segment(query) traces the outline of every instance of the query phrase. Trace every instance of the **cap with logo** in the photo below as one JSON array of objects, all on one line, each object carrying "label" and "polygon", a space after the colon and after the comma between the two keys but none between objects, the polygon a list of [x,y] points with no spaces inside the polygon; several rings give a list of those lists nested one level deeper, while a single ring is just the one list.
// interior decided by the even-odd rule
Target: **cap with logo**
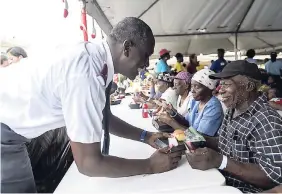
[{"label": "cap with logo", "polygon": [[261,80],[261,73],[257,65],[253,63],[250,63],[244,60],[238,60],[227,64],[223,69],[222,72],[210,75],[209,77],[212,79],[223,79],[233,77],[237,75],[244,75],[257,80]]}]

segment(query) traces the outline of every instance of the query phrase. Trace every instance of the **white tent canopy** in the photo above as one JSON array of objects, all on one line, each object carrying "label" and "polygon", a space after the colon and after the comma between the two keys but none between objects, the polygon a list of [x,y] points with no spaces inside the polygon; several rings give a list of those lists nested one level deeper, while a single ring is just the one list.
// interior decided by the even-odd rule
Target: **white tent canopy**
[{"label": "white tent canopy", "polygon": [[131,16],[139,18],[143,20],[151,27],[156,38],[156,46],[154,55],[157,56],[160,49],[165,48],[172,51],[172,54],[180,52],[186,55],[193,53],[199,54],[201,53],[206,54],[215,53],[217,48],[223,48],[230,51],[234,50],[236,47],[240,50],[244,50],[252,48],[257,49],[257,52],[264,53],[274,50],[282,50],[282,0],[173,0],[175,1],[167,0],[89,0],[87,4],[87,11],[97,22],[105,33],[108,34],[114,25],[125,17]]}]

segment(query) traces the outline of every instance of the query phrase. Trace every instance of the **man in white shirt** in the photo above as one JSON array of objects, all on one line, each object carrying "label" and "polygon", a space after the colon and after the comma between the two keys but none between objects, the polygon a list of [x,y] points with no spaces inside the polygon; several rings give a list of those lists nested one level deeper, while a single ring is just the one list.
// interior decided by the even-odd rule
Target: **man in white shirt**
[{"label": "man in white shirt", "polygon": [[[150,27],[140,19],[130,17],[123,20],[113,29],[106,41],[95,41],[91,43],[82,43],[56,51],[51,59],[45,59],[40,61],[30,58],[8,67],[0,71],[0,103],[1,143],[1,193],[16,192],[36,192],[32,171],[25,144],[28,140],[39,136],[45,132],[59,127],[66,126],[74,158],[79,171],[87,176],[102,177],[122,177],[143,174],[157,173],[166,171],[176,168],[182,152],[168,153],[163,153],[168,150],[156,151],[149,159],[125,159],[107,155],[109,144],[108,129],[112,134],[122,137],[143,142],[155,147],[155,140],[166,135],[161,133],[151,133],[128,124],[111,114],[109,107],[109,99],[111,84],[114,73],[120,73],[131,79],[136,77],[139,68],[143,68],[149,64],[149,57],[154,51],[155,41]],[[106,131],[102,155],[101,149],[102,128]]]}]

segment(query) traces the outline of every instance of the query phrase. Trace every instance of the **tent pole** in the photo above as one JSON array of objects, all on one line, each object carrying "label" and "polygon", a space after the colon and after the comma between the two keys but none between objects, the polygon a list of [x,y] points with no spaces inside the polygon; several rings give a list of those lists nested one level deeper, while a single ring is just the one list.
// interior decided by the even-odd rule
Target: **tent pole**
[{"label": "tent pole", "polygon": [[234,51],[235,60],[238,60],[238,52],[237,54],[238,48],[238,35],[239,34],[235,33],[235,38]]}]

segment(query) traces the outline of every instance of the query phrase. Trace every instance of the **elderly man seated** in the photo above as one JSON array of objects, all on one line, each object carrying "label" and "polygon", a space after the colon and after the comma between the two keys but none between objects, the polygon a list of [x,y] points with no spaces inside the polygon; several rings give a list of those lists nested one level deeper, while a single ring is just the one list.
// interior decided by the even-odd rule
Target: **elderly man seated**
[{"label": "elderly man seated", "polygon": [[192,153],[187,153],[187,158],[191,166],[196,169],[207,170],[213,168],[218,168],[226,178],[226,184],[236,187],[244,192],[260,192],[272,188],[277,185],[282,183],[281,169],[282,165],[282,119],[278,114],[268,103],[267,96],[261,94],[257,91],[260,84],[260,72],[257,65],[249,63],[245,61],[235,61],[227,65],[222,72],[209,76],[213,79],[220,79],[221,88],[219,92],[221,96],[221,100],[228,108],[221,127],[219,130],[219,137],[206,137],[207,143],[207,148],[201,148]]}]

